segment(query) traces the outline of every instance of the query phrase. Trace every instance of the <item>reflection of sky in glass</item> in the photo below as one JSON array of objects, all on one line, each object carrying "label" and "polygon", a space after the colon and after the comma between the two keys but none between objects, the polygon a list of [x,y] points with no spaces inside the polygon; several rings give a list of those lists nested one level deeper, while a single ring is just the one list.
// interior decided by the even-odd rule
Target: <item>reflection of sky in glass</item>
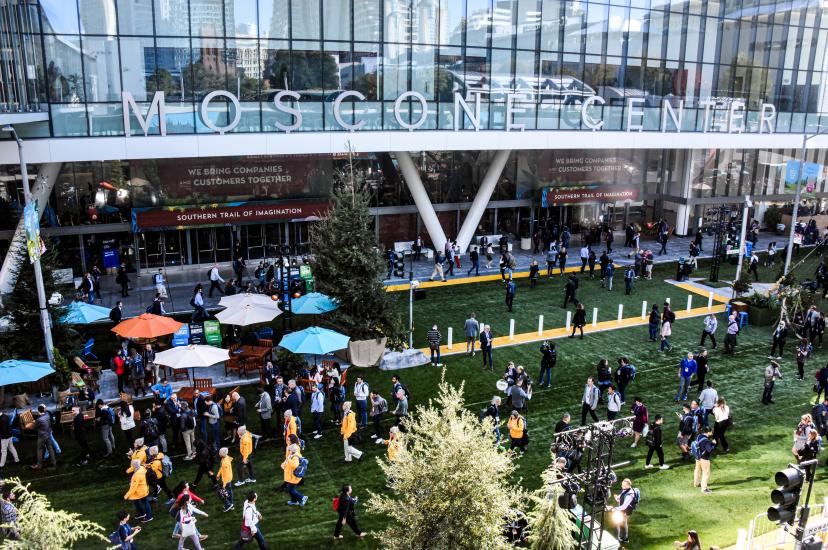
[{"label": "reflection of sky in glass", "polygon": [[64,0],[41,0],[41,4],[43,15],[43,21],[46,29],[53,32],[77,34],[79,32],[78,25],[77,8],[74,0],[70,1]]}]

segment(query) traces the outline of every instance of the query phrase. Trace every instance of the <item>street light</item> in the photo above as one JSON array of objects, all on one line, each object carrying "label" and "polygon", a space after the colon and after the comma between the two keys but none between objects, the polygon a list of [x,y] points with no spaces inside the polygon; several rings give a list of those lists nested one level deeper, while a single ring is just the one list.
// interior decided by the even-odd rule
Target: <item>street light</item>
[{"label": "street light", "polygon": [[[38,307],[43,331],[47,357],[50,364],[54,365],[53,351],[54,347],[51,331],[51,325],[46,304],[45,292],[39,255],[33,262],[38,300]],[[24,154],[23,145],[23,141],[18,135],[13,126],[9,125],[2,126],[2,131],[11,133],[12,137],[16,141],[18,148],[20,170],[23,187],[25,205],[28,206],[32,201],[32,197]],[[39,221],[39,213],[37,213],[37,204],[34,204],[35,211]]]},{"label": "street light", "polygon": [[792,257],[792,250],[800,200],[801,200],[801,186],[802,176],[804,175],[807,150],[807,142],[811,139],[819,136],[828,133],[828,128],[812,134],[804,134],[803,139],[796,185],[795,197],[792,214],[790,231],[783,274],[787,275],[789,271]]}]

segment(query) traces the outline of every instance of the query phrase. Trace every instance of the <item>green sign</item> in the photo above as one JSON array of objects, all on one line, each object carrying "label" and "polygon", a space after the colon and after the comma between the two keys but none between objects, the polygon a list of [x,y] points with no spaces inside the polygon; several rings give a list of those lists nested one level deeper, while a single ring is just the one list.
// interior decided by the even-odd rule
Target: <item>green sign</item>
[{"label": "green sign", "polygon": [[300,277],[300,278],[304,279],[308,279],[312,277],[311,267],[308,265],[301,265],[299,269]]},{"label": "green sign", "polygon": [[204,335],[207,344],[215,346],[221,346],[222,341],[219,322],[214,320],[206,320],[204,323]]}]

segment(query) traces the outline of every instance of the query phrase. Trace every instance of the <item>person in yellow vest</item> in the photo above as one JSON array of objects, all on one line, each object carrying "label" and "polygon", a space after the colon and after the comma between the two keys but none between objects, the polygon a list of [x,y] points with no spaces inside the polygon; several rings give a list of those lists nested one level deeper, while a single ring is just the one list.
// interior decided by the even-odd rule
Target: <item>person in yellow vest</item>
[{"label": "person in yellow vest", "polygon": [[296,470],[299,466],[300,460],[299,446],[295,444],[291,444],[288,448],[288,456],[281,465],[283,472],[283,476],[284,482],[287,487],[291,498],[286,504],[304,506],[307,501],[308,497],[301,494],[297,489],[297,485],[301,482],[301,478],[295,475]]},{"label": "person in yellow vest", "polygon": [[[253,461],[252,457],[253,451],[253,435],[247,431],[246,426],[239,426],[237,433],[239,438],[240,446],[241,462],[239,463],[238,470],[239,479],[234,485],[238,487],[248,483],[256,483],[253,467]],[[244,471],[246,467],[248,475],[244,479]]]},{"label": "person in yellow vest", "polygon": [[124,496],[124,500],[132,501],[136,510],[136,515],[135,519],[146,523],[153,520],[152,512],[149,501],[149,490],[146,478],[146,467],[137,459],[132,461],[131,465],[132,475],[129,489]]},{"label": "person in yellow vest", "polygon": [[298,436],[298,431],[297,427],[296,420],[293,416],[292,411],[289,409],[284,412],[283,430],[285,442],[286,447],[290,446],[290,435],[294,435]]},{"label": "person in yellow vest", "polygon": [[526,437],[526,420],[521,416],[517,410],[513,410],[507,424],[511,440],[511,450],[518,448],[521,454],[526,451],[527,438]]},{"label": "person in yellow vest", "polygon": [[343,438],[345,462],[351,462],[353,457],[360,461],[363,453],[350,445],[349,439],[353,437],[357,430],[356,417],[355,412],[351,410],[351,401],[346,401],[343,405],[343,418],[340,431]]},{"label": "person in yellow vest", "polygon": [[385,440],[380,439],[376,441],[379,444],[383,444],[387,446],[387,456],[389,461],[393,462],[401,447],[401,444],[399,438],[399,427],[393,426],[390,430],[389,439]]},{"label": "person in yellow vest", "polygon": [[224,505],[223,511],[228,512],[234,508],[233,500],[232,481],[233,477],[232,466],[232,457],[228,456],[229,451],[226,447],[222,447],[219,451],[220,465],[219,471],[217,477],[219,487],[217,491],[218,496]]},{"label": "person in yellow vest", "polygon": [[130,467],[125,472],[129,474],[133,473],[134,469],[132,465],[132,461],[138,460],[141,465],[147,464],[147,448],[144,444],[144,438],[137,438],[133,444],[133,450],[128,453],[131,463]]},{"label": "person in yellow vest", "polygon": [[167,503],[168,507],[173,501],[173,495],[167,484],[163,466],[165,455],[159,451],[157,446],[149,447],[148,454],[148,465],[151,471],[148,471],[148,484],[152,486],[154,490],[153,495],[157,495],[159,490],[163,490],[168,499]]}]

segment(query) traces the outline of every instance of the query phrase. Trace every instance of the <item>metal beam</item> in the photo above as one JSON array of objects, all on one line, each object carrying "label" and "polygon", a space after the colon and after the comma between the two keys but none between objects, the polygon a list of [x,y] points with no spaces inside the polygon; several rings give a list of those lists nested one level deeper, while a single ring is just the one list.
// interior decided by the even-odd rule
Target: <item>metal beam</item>
[{"label": "metal beam", "polygon": [[424,225],[435,249],[441,251],[447,239],[428,195],[423,184],[418,171],[408,152],[397,152],[395,154],[406,184],[411,194]]},{"label": "metal beam", "polygon": [[496,153],[478,189],[478,191],[468,212],[459,233],[457,237],[457,242],[461,251],[465,251],[468,247],[492,195],[498,181],[509,158],[511,150],[501,150]]}]

